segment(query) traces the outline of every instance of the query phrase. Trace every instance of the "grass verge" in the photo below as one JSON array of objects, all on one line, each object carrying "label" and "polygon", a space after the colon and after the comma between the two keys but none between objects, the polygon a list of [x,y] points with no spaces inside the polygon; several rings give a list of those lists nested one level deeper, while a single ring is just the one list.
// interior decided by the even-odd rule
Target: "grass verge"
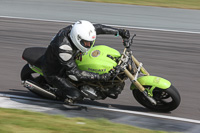
[{"label": "grass verge", "polygon": [[106,133],[110,132],[121,133],[152,133],[165,133],[167,132],[160,131],[156,131],[144,129],[137,128],[132,126],[114,123],[111,122],[105,119],[101,119],[91,120],[83,118],[68,118],[63,116],[55,115],[51,115],[26,111],[13,109],[8,109],[0,108],[0,132],[3,133],[13,133],[11,132],[17,133],[21,132],[28,133],[60,133],[64,132],[71,133],[85,133],[83,132],[90,133]]},{"label": "grass verge", "polygon": [[80,1],[84,1],[95,2],[112,3],[126,4],[139,5],[150,6],[165,7],[176,8],[193,9],[200,9],[200,0],[77,0]]}]

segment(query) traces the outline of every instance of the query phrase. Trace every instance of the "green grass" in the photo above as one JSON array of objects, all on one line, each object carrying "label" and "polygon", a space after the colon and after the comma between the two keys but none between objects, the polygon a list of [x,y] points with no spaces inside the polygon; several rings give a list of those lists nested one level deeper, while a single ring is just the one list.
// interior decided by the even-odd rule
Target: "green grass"
[{"label": "green grass", "polygon": [[101,119],[91,120],[83,118],[69,118],[62,116],[55,115],[51,115],[40,113],[30,112],[21,110],[11,109],[6,109],[0,108],[0,133],[110,133],[108,132],[117,133],[165,133],[167,132],[159,131],[155,131],[144,129],[142,129],[135,127],[127,125],[113,123],[105,119]]},{"label": "green grass", "polygon": [[164,7],[177,8],[194,9],[200,9],[200,0],[78,0],[81,1],[100,2],[111,3],[128,4],[137,5],[151,6]]}]

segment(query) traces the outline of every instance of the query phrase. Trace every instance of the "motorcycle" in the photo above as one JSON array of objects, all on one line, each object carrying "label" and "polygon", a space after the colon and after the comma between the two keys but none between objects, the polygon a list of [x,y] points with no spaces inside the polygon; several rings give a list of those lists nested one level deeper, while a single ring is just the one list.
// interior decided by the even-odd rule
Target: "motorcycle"
[{"label": "motorcycle", "polygon": [[[82,70],[96,73],[101,74],[112,72],[112,77],[106,82],[94,82],[92,81],[88,82],[82,81],[78,82],[70,80],[81,92],[85,99],[96,100],[102,100],[108,98],[116,99],[121,92],[124,88],[126,79],[130,79],[131,84],[130,89],[136,101],[145,107],[154,111],[164,112],[168,112],[174,110],[179,106],[181,99],[180,95],[176,88],[172,85],[170,81],[160,77],[150,75],[144,67],[142,63],[135,58],[131,49],[125,47],[122,54],[117,50],[107,46],[103,45],[99,45],[93,47],[80,58],[76,58],[76,63],[79,69]],[[58,98],[55,93],[56,89],[51,85],[47,83],[43,75],[41,68],[41,61],[44,54],[47,48],[41,47],[31,47],[25,49],[22,56],[27,63],[21,71],[21,79],[23,86],[30,90],[32,92],[44,98],[52,99],[57,101]],[[133,40],[136,35],[134,35],[129,41],[129,45],[133,45]]]}]

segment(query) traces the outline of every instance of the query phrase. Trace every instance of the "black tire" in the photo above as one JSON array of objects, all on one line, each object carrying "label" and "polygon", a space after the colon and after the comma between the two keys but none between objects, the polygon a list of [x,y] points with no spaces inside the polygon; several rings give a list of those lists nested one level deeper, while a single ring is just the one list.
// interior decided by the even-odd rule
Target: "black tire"
[{"label": "black tire", "polygon": [[157,104],[158,105],[153,105],[138,89],[134,89],[133,91],[133,95],[138,102],[145,107],[152,110],[160,112],[168,112],[173,110],[177,108],[179,105],[181,101],[181,98],[177,90],[174,86],[171,86],[167,89],[163,89],[155,88],[153,91],[153,98],[156,100]]},{"label": "black tire", "polygon": [[44,77],[39,74],[38,74],[31,69],[27,63],[22,69],[21,72],[21,79],[22,81],[29,80],[34,82],[38,84],[46,83]]},{"label": "black tire", "polygon": [[31,69],[30,68],[28,64],[27,64],[22,68],[21,73],[21,79],[22,81],[27,80],[34,80],[33,76],[31,75],[34,73],[36,73]]}]

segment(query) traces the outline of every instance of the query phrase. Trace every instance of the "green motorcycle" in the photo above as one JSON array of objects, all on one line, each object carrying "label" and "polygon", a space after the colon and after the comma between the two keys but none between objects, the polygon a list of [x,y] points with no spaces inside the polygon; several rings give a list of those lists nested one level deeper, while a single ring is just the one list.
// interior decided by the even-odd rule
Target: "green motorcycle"
[{"label": "green motorcycle", "polygon": [[[131,83],[130,90],[132,91],[133,95],[138,102],[145,107],[152,110],[166,112],[171,111],[175,109],[179,106],[181,99],[179,93],[175,87],[167,80],[163,78],[155,76],[151,76],[145,69],[142,63],[137,60],[133,55],[132,49],[126,47],[121,55],[118,51],[110,47],[103,45],[99,45],[91,48],[88,52],[83,55],[81,61],[80,58],[76,58],[76,62],[79,69],[82,70],[100,74],[108,73],[112,71],[112,76],[109,81],[105,82],[93,82],[95,81],[86,82],[82,81],[82,82],[71,81],[82,93],[85,98],[93,100],[102,100],[108,98],[116,99],[121,92],[124,88],[126,79],[130,79]],[[24,50],[22,57],[28,62],[23,68],[21,72],[21,76],[22,84],[28,89],[32,92],[42,97],[55,100],[59,98],[55,95],[56,88],[48,84],[45,80],[42,72],[40,68],[40,61],[43,55],[47,48],[35,47],[31,47]],[[134,35],[129,43],[132,44],[134,39],[135,35]]]}]

